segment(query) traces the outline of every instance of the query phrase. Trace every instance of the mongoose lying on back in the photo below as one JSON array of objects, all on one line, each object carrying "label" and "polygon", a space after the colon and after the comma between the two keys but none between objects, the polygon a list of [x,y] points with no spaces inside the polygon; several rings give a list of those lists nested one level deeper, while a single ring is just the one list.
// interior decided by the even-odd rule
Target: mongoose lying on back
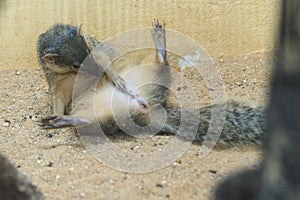
[{"label": "mongoose lying on back", "polygon": [[[56,112],[55,105],[54,105],[54,116],[47,117],[41,120],[40,125],[45,128],[58,128],[91,124],[98,120],[106,133],[113,133],[119,129],[113,117],[122,117],[129,110],[126,102],[130,102],[129,104],[130,116],[138,125],[143,126],[149,124],[149,112],[141,112],[140,106],[135,106],[136,102],[130,100],[130,95],[116,91],[110,80],[115,81],[105,76],[101,77],[100,81],[96,83],[96,90],[89,88],[89,83],[76,85],[78,93],[72,96],[72,89],[75,83],[75,75],[87,77],[86,73],[78,73],[77,66],[81,66],[83,59],[88,56],[88,51],[81,48],[85,42],[80,40],[80,35],[75,27],[70,25],[54,25],[45,33],[40,36],[38,43],[38,53],[39,59],[45,71],[49,85],[51,95],[54,103],[59,94],[63,96],[58,103],[66,106],[65,114]],[[157,21],[155,21],[151,32],[156,49],[156,57],[148,67],[144,67],[140,70],[135,70],[132,75],[124,76],[128,72],[136,66],[124,61],[114,63],[111,67],[126,83],[125,88],[133,89],[139,86],[145,80],[157,83],[150,86],[141,87],[137,91],[136,96],[141,96],[152,110],[154,110],[153,105],[159,104],[163,106],[167,115],[164,125],[160,128],[161,132],[180,135],[186,139],[202,142],[210,124],[212,109],[222,107],[222,103],[195,109],[188,114],[185,121],[192,124],[194,119],[199,118],[200,122],[196,129],[197,133],[193,133],[193,126],[187,126],[182,130],[178,131],[181,123],[182,110],[181,109],[168,104],[167,99],[169,95],[167,88],[172,82],[168,65],[167,58],[165,28]],[[254,144],[260,144],[265,130],[265,111],[263,106],[251,106],[235,101],[231,100],[227,102],[227,109],[226,120],[218,143],[227,146],[239,143]],[[104,43],[99,42],[86,35],[87,40],[92,40],[96,45],[100,45],[100,50],[104,51],[106,54],[111,55],[117,52],[112,47]],[[55,67],[51,67],[47,64],[49,61],[44,51],[46,45],[48,49],[53,50],[50,55],[55,53],[56,57]],[[113,108],[110,107],[112,101],[117,102]],[[57,88],[63,88],[66,92],[62,92]],[[90,77],[79,79],[82,80],[91,79]],[[92,106],[94,102],[98,105],[94,107]],[[58,68],[61,70],[56,70],[52,68]],[[91,115],[96,112],[96,116]],[[70,106],[73,101],[73,107]],[[76,66],[72,66],[75,62]]]}]

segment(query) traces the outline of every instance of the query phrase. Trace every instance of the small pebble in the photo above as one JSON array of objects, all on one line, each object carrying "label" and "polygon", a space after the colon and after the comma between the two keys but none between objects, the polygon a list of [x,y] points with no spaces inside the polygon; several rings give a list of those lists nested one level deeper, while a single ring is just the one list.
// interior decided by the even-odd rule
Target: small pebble
[{"label": "small pebble", "polygon": [[42,162],[42,160],[38,159],[37,162],[39,164],[43,163]]},{"label": "small pebble", "polygon": [[159,183],[157,183],[156,186],[157,187],[163,188],[165,186],[163,184]]},{"label": "small pebble", "polygon": [[209,170],[210,173],[217,174],[217,171],[215,170]]},{"label": "small pebble", "polygon": [[47,138],[52,138],[53,136],[53,134],[51,133],[49,133],[47,134],[46,135]]},{"label": "small pebble", "polygon": [[54,163],[50,161],[50,162],[47,163],[47,167],[52,167]]},{"label": "small pebble", "polygon": [[61,176],[60,175],[56,175],[56,180],[60,180],[61,178]]},{"label": "small pebble", "polygon": [[10,122],[9,121],[5,121],[3,124],[4,127],[9,127],[10,126]]},{"label": "small pebble", "polygon": [[81,192],[80,195],[80,197],[85,197],[85,193],[83,192]]},{"label": "small pebble", "polygon": [[16,70],[15,75],[20,75],[22,73],[20,71]]},{"label": "small pebble", "polygon": [[182,162],[180,159],[175,161],[175,162],[179,164],[183,163]]}]

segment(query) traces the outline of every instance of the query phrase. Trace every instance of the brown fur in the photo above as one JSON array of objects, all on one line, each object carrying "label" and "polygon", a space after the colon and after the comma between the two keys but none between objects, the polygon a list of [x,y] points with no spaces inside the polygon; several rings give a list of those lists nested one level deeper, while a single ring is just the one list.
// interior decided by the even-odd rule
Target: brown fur
[{"label": "brown fur", "polygon": [[[142,52],[132,52],[113,62],[111,67],[126,83],[127,90],[131,91],[145,82],[150,82],[163,83],[166,87],[154,84],[139,88],[135,93],[137,97],[141,97],[149,103],[149,107],[158,104],[162,105],[166,112],[167,118],[162,128],[161,132],[172,134],[176,134],[188,140],[195,140],[199,142],[203,142],[209,127],[211,119],[211,111],[215,108],[222,108],[225,103],[227,104],[227,110],[222,110],[222,112],[227,112],[224,127],[211,127],[223,130],[218,144],[222,146],[231,146],[238,143],[243,144],[260,144],[264,134],[266,120],[264,107],[247,105],[241,102],[233,101],[226,102],[193,110],[183,110],[168,104],[167,99],[169,95],[167,88],[172,84],[169,68],[162,65],[167,65],[166,39],[164,27],[155,21],[152,31],[153,40],[156,47],[156,55],[146,52],[147,56],[143,59],[137,55]],[[114,118],[122,118],[133,119],[136,124],[143,126],[149,124],[149,112],[143,112],[138,105],[138,98],[132,99],[120,90],[116,90],[111,81],[111,77],[107,76],[102,77],[98,83],[97,77],[92,77],[84,73],[77,73],[77,78],[74,84],[73,96],[72,100],[73,106],[69,113],[74,116],[61,115],[48,117],[41,120],[41,125],[45,128],[58,128],[70,126],[80,126],[93,123],[98,120],[106,133],[114,133],[118,128]],[[56,75],[55,79],[51,78],[52,74],[47,72],[48,68],[46,65],[46,75],[48,79],[50,90],[53,85],[63,86],[65,84],[54,82],[58,80],[56,76],[62,76],[73,85],[73,78],[74,74],[64,74]],[[67,59],[69,55],[77,55],[77,50],[72,54],[74,47],[68,44],[69,42],[58,33],[55,34],[61,37],[52,42],[48,36],[50,46],[57,45],[55,41],[60,40],[65,41],[64,49],[71,49],[67,55],[63,57],[63,61]],[[183,131],[179,131],[182,121],[181,117],[183,112],[188,112],[186,119],[185,118],[186,126]],[[113,54],[107,51],[112,48],[104,48],[105,44],[98,42],[102,48],[109,56]],[[103,62],[101,54],[95,56],[99,63]],[[200,113],[200,118],[199,127],[194,120],[199,118]],[[148,63],[151,63],[140,70],[139,67]],[[54,100],[59,95],[51,93]],[[161,116],[156,116],[155,120],[160,121]],[[70,104],[66,97],[64,104]],[[126,117],[128,110],[131,118]],[[158,109],[155,106],[151,109]],[[70,94],[67,90],[65,94]],[[130,71],[129,76],[126,73]],[[116,103],[111,106],[112,102]]]}]

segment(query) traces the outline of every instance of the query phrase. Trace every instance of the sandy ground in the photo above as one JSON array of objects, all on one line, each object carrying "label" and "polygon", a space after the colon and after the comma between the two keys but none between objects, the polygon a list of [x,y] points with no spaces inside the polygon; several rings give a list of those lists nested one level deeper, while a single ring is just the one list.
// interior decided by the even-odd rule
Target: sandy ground
[{"label": "sandy ground", "polygon": [[[51,114],[50,98],[45,77],[41,69],[31,69],[29,70],[2,70],[0,74],[1,111],[0,116],[0,151],[5,155],[25,174],[39,187],[48,199],[209,199],[216,183],[231,173],[243,168],[250,168],[257,165],[261,156],[261,151],[256,147],[241,147],[218,150],[213,150],[207,157],[200,159],[198,154],[200,146],[194,143],[177,161],[158,171],[140,174],[121,172],[108,167],[91,156],[73,129],[67,129],[62,131],[44,130],[37,126],[36,121],[42,117]],[[257,104],[264,104],[266,100],[272,61],[269,53],[256,53],[250,55],[220,59],[216,61],[224,83],[228,97],[240,99]],[[130,152],[135,152],[139,147],[148,146],[156,150],[166,145],[173,136],[154,136],[150,142],[132,139],[123,139],[113,140],[114,144],[118,145]],[[205,98],[200,92],[204,88],[197,88],[198,99]]]}]

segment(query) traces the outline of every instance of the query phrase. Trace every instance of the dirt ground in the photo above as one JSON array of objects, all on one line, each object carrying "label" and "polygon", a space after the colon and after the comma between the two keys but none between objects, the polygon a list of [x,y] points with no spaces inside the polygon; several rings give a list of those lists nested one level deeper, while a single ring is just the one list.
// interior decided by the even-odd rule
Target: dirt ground
[{"label": "dirt ground", "polygon": [[[200,160],[198,152],[200,148],[199,144],[194,144],[175,162],[160,170],[152,172],[139,174],[122,172],[113,169],[104,165],[93,157],[82,143],[76,132],[72,129],[67,129],[62,131],[44,130],[37,126],[36,121],[42,117],[51,114],[50,98],[45,77],[41,69],[31,69],[27,70],[2,70],[0,74],[1,111],[0,116],[0,151],[5,155],[26,175],[38,186],[48,199],[209,199],[216,183],[228,175],[243,168],[251,168],[257,165],[261,157],[261,150],[256,147],[241,147],[214,150],[206,157]],[[269,79],[272,64],[271,53],[261,52],[248,55],[229,58],[220,58],[216,61],[223,80],[228,98],[241,99],[248,102],[258,104],[264,104],[267,99]],[[157,149],[162,148],[174,136],[154,136],[150,144],[145,144],[140,140],[114,140],[115,144],[121,146],[128,151],[135,152],[135,149],[145,145]],[[199,99],[204,98],[202,94],[197,93]],[[200,92],[203,88],[196,89]]]}]

